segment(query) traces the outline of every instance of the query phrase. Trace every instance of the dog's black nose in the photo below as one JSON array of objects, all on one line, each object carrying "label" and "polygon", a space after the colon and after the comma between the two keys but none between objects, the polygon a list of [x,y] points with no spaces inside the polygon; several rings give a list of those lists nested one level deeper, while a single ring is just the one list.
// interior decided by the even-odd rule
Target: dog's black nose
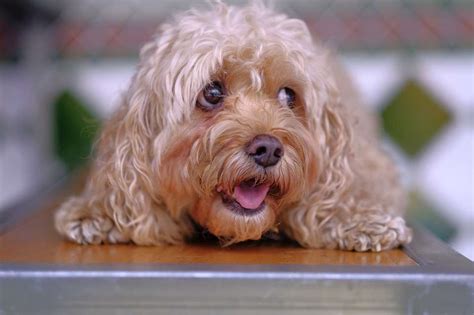
[{"label": "dog's black nose", "polygon": [[278,139],[273,136],[265,134],[261,134],[263,135],[258,135],[247,145],[246,149],[246,153],[252,157],[256,163],[264,167],[272,166],[278,163],[284,153],[282,144]]}]

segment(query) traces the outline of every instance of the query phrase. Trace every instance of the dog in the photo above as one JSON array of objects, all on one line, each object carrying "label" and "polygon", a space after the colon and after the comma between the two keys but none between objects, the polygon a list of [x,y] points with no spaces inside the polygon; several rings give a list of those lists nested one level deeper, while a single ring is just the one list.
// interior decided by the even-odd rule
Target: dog
[{"label": "dog", "polygon": [[304,22],[286,17],[259,3],[239,8],[216,2],[206,10],[192,10],[178,16],[171,22],[162,26],[156,36],[141,49],[139,66],[117,111],[105,125],[98,140],[92,171],[83,192],[62,204],[55,214],[55,227],[63,237],[81,244],[119,243],[130,242],[140,245],[178,244],[194,238],[198,226],[216,236],[224,246],[247,240],[258,240],[269,231],[277,231],[307,248],[324,248],[361,251],[378,251],[390,249],[410,242],[413,234],[403,218],[406,197],[399,181],[396,166],[381,149],[376,118],[363,107],[361,99],[334,53],[312,37]]}]

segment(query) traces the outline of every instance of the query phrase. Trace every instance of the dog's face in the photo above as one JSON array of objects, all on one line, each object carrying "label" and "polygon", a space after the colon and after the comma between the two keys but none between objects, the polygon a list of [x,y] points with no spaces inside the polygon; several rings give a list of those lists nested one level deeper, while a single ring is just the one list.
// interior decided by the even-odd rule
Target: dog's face
[{"label": "dog's face", "polygon": [[185,153],[186,166],[194,190],[198,197],[191,210],[191,214],[198,223],[206,227],[214,234],[228,241],[239,241],[247,239],[257,239],[275,224],[280,211],[294,202],[300,197],[314,174],[315,162],[314,146],[304,118],[304,84],[291,61],[280,56],[284,54],[275,47],[262,45],[261,55],[255,58],[256,53],[253,47],[229,61],[225,61],[220,71],[212,76],[197,96],[193,118],[188,126],[193,134],[197,135],[189,151]]},{"label": "dog's face", "polygon": [[[266,11],[258,12],[255,7],[236,10],[218,6],[209,13],[192,14],[181,18],[177,26],[166,26],[157,39],[145,47],[142,53],[142,63],[135,81],[135,98],[140,99],[143,123],[156,126],[150,134],[152,145],[151,156],[155,173],[156,189],[173,216],[177,218],[184,213],[189,214],[195,221],[215,235],[229,243],[257,238],[277,224],[279,215],[312,189],[319,174],[320,159],[324,154],[319,146],[325,141],[324,126],[320,128],[317,118],[321,116],[321,106],[329,91],[317,81],[325,74],[323,64],[317,73],[308,69],[318,66],[308,30],[302,22],[279,15],[271,15]],[[331,128],[330,118],[326,117],[326,128]]]}]

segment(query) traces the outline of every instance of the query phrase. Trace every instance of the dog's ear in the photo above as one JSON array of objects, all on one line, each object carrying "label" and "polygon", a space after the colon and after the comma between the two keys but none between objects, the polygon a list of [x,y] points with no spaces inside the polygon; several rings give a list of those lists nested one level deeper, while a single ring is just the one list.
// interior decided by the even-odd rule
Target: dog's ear
[{"label": "dog's ear", "polygon": [[170,65],[166,57],[173,42],[173,27],[169,27],[141,49],[140,64],[128,90],[123,97],[121,107],[107,123],[95,148],[96,157],[85,189],[80,196],[71,198],[58,209],[55,216],[55,226],[59,233],[76,242],[85,243],[116,242],[130,240],[138,244],[145,245],[168,243],[180,243],[192,234],[193,228],[189,220],[184,217],[171,216],[164,202],[160,196],[160,183],[154,161],[158,159],[156,147],[164,144],[166,140],[164,129],[169,122],[178,121],[180,116],[169,117],[173,100],[166,93],[175,81],[169,79],[164,70]]},{"label": "dog's ear", "polygon": [[160,48],[154,39],[142,49],[140,56],[140,64],[134,76],[128,89],[122,99],[122,103],[119,109],[106,124],[96,145],[96,157],[94,166],[84,194],[89,198],[91,204],[100,204],[99,208],[104,209],[114,220],[116,225],[124,230],[146,218],[151,210],[155,208],[153,204],[160,204],[157,187],[159,184],[153,170],[153,145],[163,128],[163,106],[161,97],[154,87],[158,84],[155,79],[159,70],[156,66],[160,57]]},{"label": "dog's ear", "polygon": [[314,69],[310,75],[311,93],[310,98],[311,106],[308,106],[308,122],[311,130],[316,140],[318,160],[317,170],[318,174],[316,186],[314,190],[318,194],[316,200],[320,200],[329,205],[331,200],[337,200],[348,186],[352,178],[352,172],[349,165],[348,160],[350,154],[351,138],[351,131],[347,119],[337,85],[333,78],[332,68],[328,66],[329,62],[319,59],[317,63],[313,65]]}]

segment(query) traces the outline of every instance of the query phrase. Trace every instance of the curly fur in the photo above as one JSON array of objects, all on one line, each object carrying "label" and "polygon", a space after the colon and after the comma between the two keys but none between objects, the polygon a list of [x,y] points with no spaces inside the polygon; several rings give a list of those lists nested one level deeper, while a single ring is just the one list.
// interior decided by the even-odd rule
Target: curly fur
[{"label": "curly fur", "polygon": [[[158,33],[141,51],[139,66],[119,109],[107,124],[98,142],[93,172],[83,193],[66,201],[56,213],[55,224],[60,234],[78,243],[131,242],[141,245],[174,244],[182,242],[194,236],[194,221],[223,240],[224,245],[251,239],[259,239],[265,232],[277,228],[303,246],[315,248],[325,247],[360,251],[389,249],[410,242],[411,232],[401,217],[404,207],[404,194],[398,181],[395,166],[379,148],[376,119],[362,107],[360,99],[333,54],[320,43],[312,39],[306,25],[301,21],[278,14],[258,3],[242,8],[217,3],[209,11],[189,11],[176,18],[172,23],[163,25]],[[279,188],[279,195],[268,195],[265,200],[265,210],[253,216],[243,216],[225,209],[217,189],[231,192],[234,186],[249,178],[273,184]],[[285,154],[277,165],[265,170],[257,166],[242,150],[252,138],[260,134],[271,134],[283,143]],[[214,80],[224,81],[228,95],[221,110],[205,112],[195,107],[197,96],[206,84]],[[283,86],[290,86],[297,93],[297,103],[293,110],[281,106],[276,98],[277,91]]]}]

